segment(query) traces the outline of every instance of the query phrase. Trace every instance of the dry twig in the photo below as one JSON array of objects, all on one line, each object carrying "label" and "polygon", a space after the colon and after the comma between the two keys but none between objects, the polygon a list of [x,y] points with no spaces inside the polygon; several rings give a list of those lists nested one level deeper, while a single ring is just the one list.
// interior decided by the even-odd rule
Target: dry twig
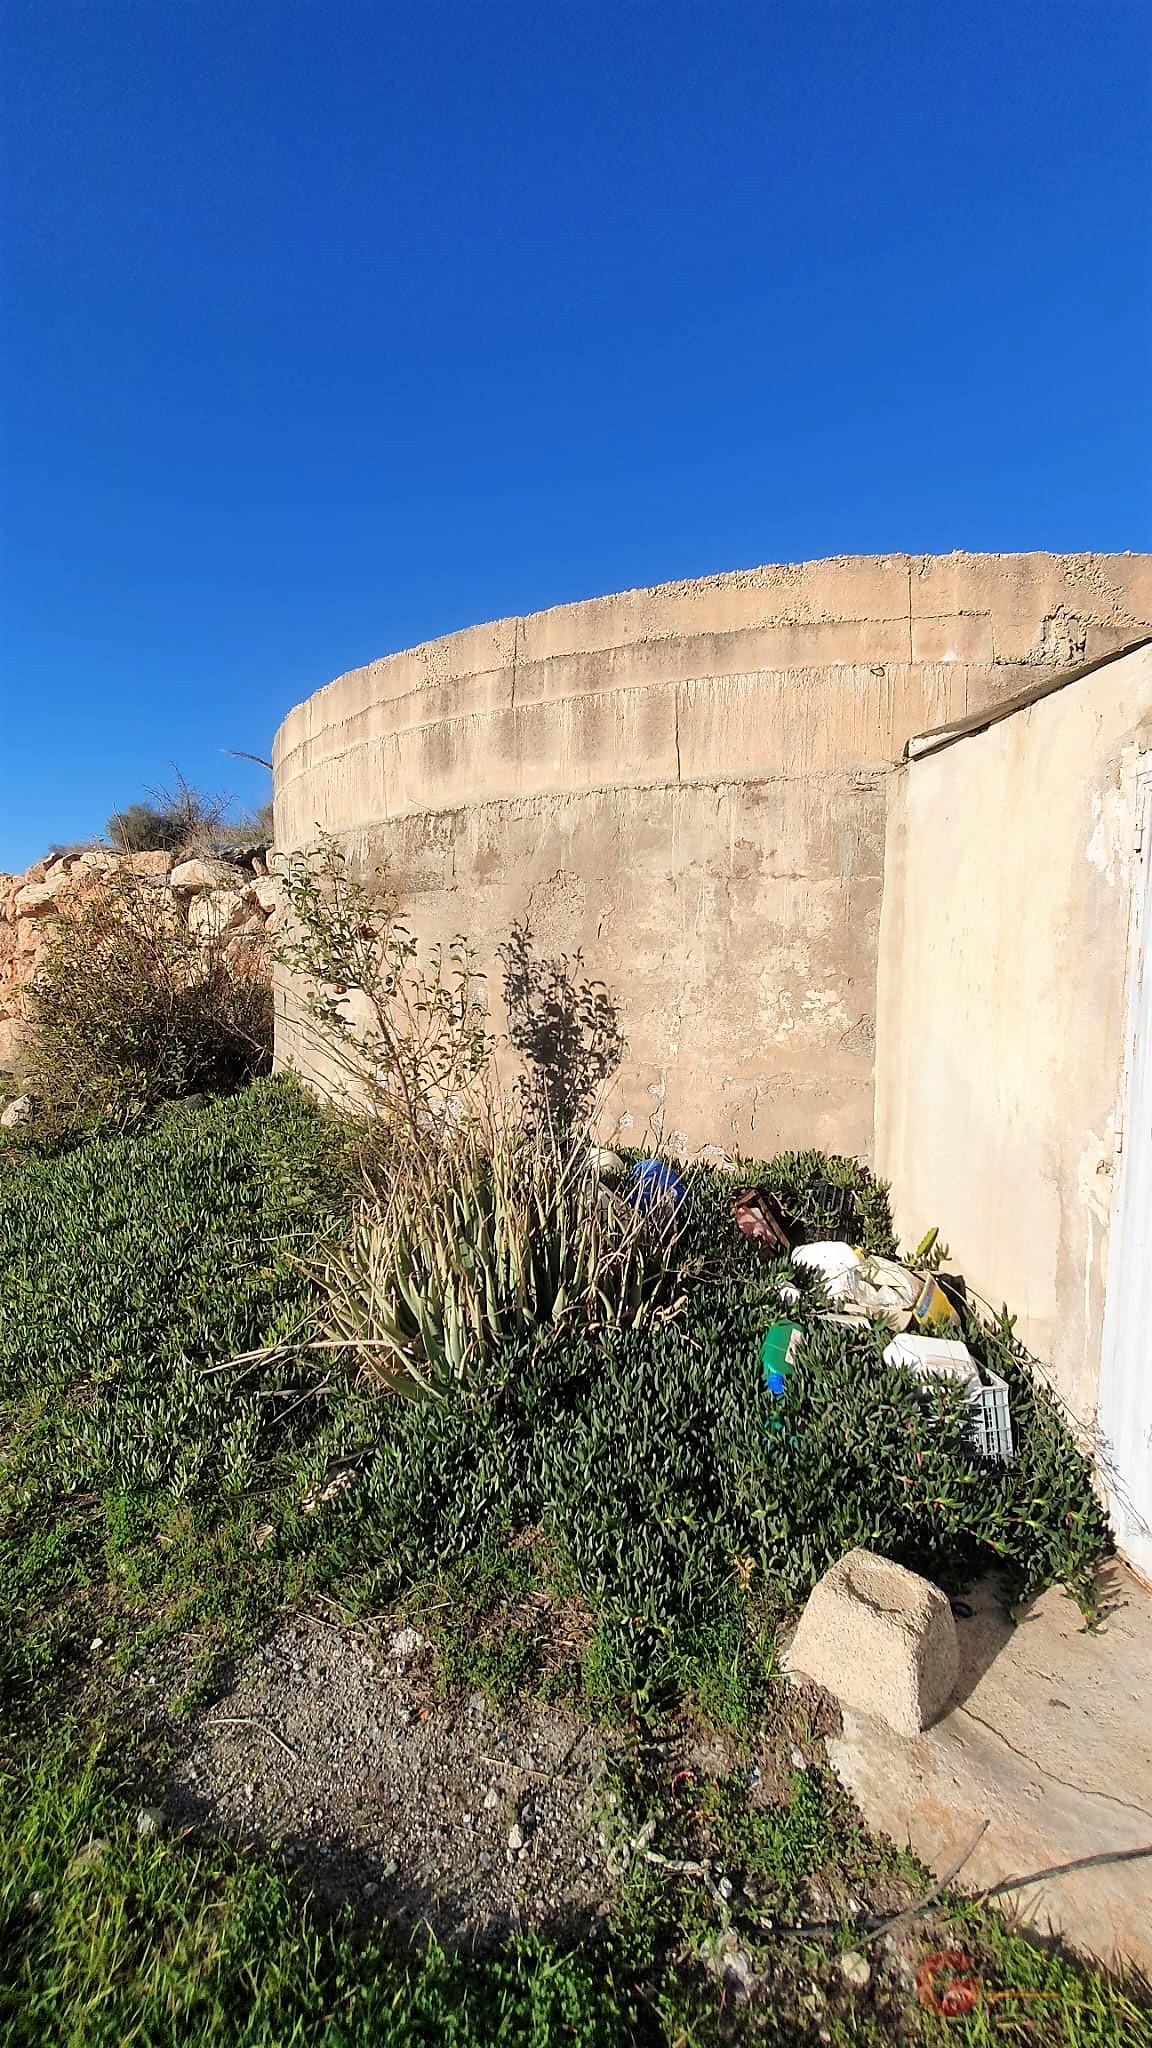
[{"label": "dry twig", "polygon": [[287,1755],[294,1761],[299,1761],[299,1753],[267,1723],[254,1716],[217,1716],[205,1724],[210,1727],[238,1727],[245,1726],[255,1728],[267,1736]]}]

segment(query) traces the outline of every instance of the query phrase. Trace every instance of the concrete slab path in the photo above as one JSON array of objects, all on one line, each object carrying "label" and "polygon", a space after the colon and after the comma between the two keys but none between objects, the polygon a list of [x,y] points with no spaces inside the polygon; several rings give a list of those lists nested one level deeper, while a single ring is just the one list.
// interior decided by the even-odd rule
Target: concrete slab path
[{"label": "concrete slab path", "polygon": [[957,1861],[983,1820],[989,1824],[956,1884],[976,1892],[1067,1862],[1081,1867],[1036,1886],[1022,1886],[996,1902],[1039,1935],[1052,1935],[1112,1966],[1128,1963],[1152,1976],[1152,1856],[1089,1867],[1086,1858],[1152,1848],[1152,1596],[1121,1564],[1112,1562],[1102,1574],[1103,1619],[1096,1632],[1087,1632],[1075,1602],[1055,1588],[1010,1622],[989,1582],[970,1595],[971,1616],[957,1619],[961,1674],[949,1710],[931,1729],[916,1737],[899,1737],[881,1724],[844,1710],[842,1735],[828,1741],[830,1760],[872,1826],[913,1849],[938,1876]]}]

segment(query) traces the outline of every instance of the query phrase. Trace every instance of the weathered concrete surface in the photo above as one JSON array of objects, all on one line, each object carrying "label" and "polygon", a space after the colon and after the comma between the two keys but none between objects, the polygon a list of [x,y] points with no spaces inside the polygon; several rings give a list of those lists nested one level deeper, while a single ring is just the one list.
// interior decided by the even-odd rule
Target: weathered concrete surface
[{"label": "weathered concrete surface", "polygon": [[[1107,1614],[1097,1633],[1086,1633],[1074,1602],[1057,1589],[1047,1592],[1012,1628],[989,1584],[972,1596],[973,1617],[957,1621],[960,1669],[953,1707],[931,1730],[905,1739],[879,1723],[845,1711],[843,1733],[828,1743],[831,1762],[873,1826],[916,1851],[938,1875],[955,1863],[985,1819],[990,1825],[956,1882],[970,1892],[1096,1855],[1152,1846],[1152,1596],[1115,1563],[1102,1575]],[[1000,1902],[1041,1935],[1052,1933],[1109,1963],[1125,1960],[1152,1972],[1152,1861],[1151,1857],[1076,1871],[1015,1892]]]},{"label": "weathered concrete surface", "polygon": [[1011,1304],[1022,1339],[1051,1369],[1065,1400],[1086,1425],[1095,1420],[1122,1075],[1137,768],[1152,747],[1152,646],[1115,660],[994,726],[909,764],[892,777],[879,957],[876,1164],[892,1185],[896,1228],[908,1243],[939,1222],[959,1269],[993,1305]]},{"label": "weathered concrete surface", "polygon": [[[488,970],[494,1019],[503,1022],[496,951],[516,919],[527,916],[542,954],[584,952],[587,972],[602,976],[620,1007],[630,1048],[609,1109],[628,1143],[748,1145],[772,1151],[785,1134],[835,1150],[869,1142],[872,1110],[872,999],[883,833],[882,791],[863,775],[852,785],[828,777],[800,788],[780,780],[757,785],[590,792],[587,797],[474,805],[344,837],[355,864],[365,869],[385,851],[402,898],[424,938],[444,940],[466,929]],[[278,1050],[311,1071],[313,1052],[300,1031],[285,1032],[280,1013]],[[821,963],[835,933],[836,979]]]},{"label": "weathered concrete surface", "polygon": [[[468,629],[356,670],[321,689],[287,716],[274,741],[277,846],[289,854],[331,830],[364,865],[389,856],[418,932],[468,932],[488,965],[514,917],[527,915],[553,950],[579,948],[619,1001],[629,1049],[615,1101],[631,1135],[764,1150],[814,1143],[871,1153],[875,968],[887,777],[910,734],[1016,692],[1023,681],[1130,642],[1152,618],[1152,559],[1134,556],[890,556],[776,566],[618,595]],[[306,1037],[286,995],[278,1025],[279,1059],[309,1065]]]},{"label": "weathered concrete surface", "polygon": [[932,1723],[953,1694],[958,1667],[955,1626],[947,1597],[932,1582],[875,1553],[859,1548],[849,1551],[826,1572],[811,1592],[787,1655],[788,1672],[813,1680],[850,1708],[878,1718],[900,1734],[914,1735]]}]

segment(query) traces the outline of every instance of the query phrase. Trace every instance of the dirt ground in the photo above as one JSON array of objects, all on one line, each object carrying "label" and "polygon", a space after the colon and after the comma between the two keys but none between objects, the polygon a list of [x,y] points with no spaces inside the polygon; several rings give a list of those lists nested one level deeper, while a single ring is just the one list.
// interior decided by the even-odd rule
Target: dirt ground
[{"label": "dirt ground", "polygon": [[611,1887],[597,1795],[606,1755],[603,1733],[552,1708],[529,1703],[499,1716],[479,1693],[456,1705],[435,1700],[429,1681],[429,1651],[414,1631],[397,1630],[375,1651],[359,1636],[297,1616],[244,1663],[233,1686],[184,1737],[165,1798],[176,1824],[209,1826],[239,1843],[278,1850],[293,1864],[307,1888],[364,1913],[385,1915],[404,1931],[426,1924],[444,1942],[494,1940],[511,1929],[557,1924],[591,1931],[607,1911]]}]

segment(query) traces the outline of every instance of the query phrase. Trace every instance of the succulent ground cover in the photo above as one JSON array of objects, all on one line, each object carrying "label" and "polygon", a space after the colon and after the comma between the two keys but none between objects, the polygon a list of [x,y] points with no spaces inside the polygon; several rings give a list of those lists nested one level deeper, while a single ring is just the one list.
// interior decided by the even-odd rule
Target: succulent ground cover
[{"label": "succulent ground cover", "polygon": [[[1083,1460],[1005,1324],[972,1324],[969,1342],[1011,1385],[1020,1456],[999,1470],[963,1449],[946,1391],[931,1401],[882,1366],[878,1337],[823,1326],[814,1289],[795,1312],[810,1333],[774,1431],[767,1432],[757,1352],[779,1278],[730,1227],[731,1178],[703,1168],[690,1175],[676,1301],[638,1328],[578,1319],[512,1338],[441,1400],[400,1400],[305,1340],[318,1315],[322,1247],[355,1199],[348,1130],[283,1078],[49,1159],[13,1146],[0,1157],[0,1726],[4,1742],[1,2020],[7,2039],[55,2042],[668,2042],[934,2039],[1137,2042],[1148,2027],[1133,1994],[1021,1942],[976,1908],[887,1947],[865,1924],[906,1903],[927,1880],[866,1837],[820,1762],[818,1709],[789,1693],[776,1670],[776,1632],[828,1561],[860,1541],[959,1586],[994,1563],[1019,1591],[1062,1579],[1085,1597],[1107,1538]],[[333,1629],[339,1655],[386,1662],[389,1636],[408,1628],[423,1640],[408,1711],[430,1741],[482,1695],[495,1739],[526,1706],[600,1732],[595,1925],[523,1924],[483,1951],[416,1940],[359,1900],[342,1917],[270,1835],[255,1847],[223,1809],[183,1818],[172,1789],[223,1700],[251,1704],[252,1662],[297,1617]],[[803,1154],[759,1169],[810,1226],[892,1250],[884,1193],[854,1164]],[[915,1994],[913,1964],[927,1942],[964,1948],[1002,1999],[947,2021]]]}]

